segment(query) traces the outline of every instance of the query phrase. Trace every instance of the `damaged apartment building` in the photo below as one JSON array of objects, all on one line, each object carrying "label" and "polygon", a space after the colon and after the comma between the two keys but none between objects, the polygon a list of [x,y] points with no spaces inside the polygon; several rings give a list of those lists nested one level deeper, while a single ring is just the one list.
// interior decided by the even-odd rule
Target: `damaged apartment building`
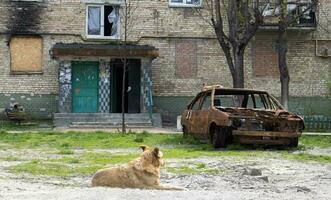
[{"label": "damaged apartment building", "polygon": [[[182,111],[196,93],[200,91],[203,84],[220,84],[226,87],[232,87],[232,78],[225,59],[211,26],[203,20],[196,9],[202,10],[207,9],[203,0],[132,0],[127,28],[124,27],[125,13],[123,1],[119,0],[1,0],[0,8],[0,112],[14,102],[21,103],[30,118],[47,119],[54,119],[56,126],[72,126],[114,125],[119,120],[122,104],[121,100],[122,78],[124,72],[127,78],[125,83],[126,93],[124,105],[128,123],[138,126],[160,126],[164,123],[174,123],[178,114]],[[288,31],[288,65],[291,77],[290,88],[290,102],[289,109],[303,115],[331,116],[330,85],[331,42],[330,25],[331,1],[321,0],[320,6],[301,17]],[[276,47],[277,28],[272,20],[268,20],[249,44],[245,56],[245,87],[250,88],[267,90],[276,97],[280,97],[280,85]],[[311,1],[299,0],[291,7],[293,11],[304,8]],[[122,66],[124,56],[128,59],[128,68],[125,72]],[[127,44],[123,43],[125,32],[127,36]],[[268,8],[264,16],[268,16]]]}]

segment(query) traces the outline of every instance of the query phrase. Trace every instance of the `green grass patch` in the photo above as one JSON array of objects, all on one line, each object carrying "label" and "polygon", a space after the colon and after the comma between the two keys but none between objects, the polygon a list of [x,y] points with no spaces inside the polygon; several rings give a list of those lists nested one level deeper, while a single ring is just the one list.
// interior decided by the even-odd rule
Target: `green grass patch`
[{"label": "green grass patch", "polygon": [[32,162],[22,163],[9,168],[11,172],[20,173],[28,173],[34,175],[39,175],[56,176],[65,177],[79,175],[85,175],[93,173],[100,169],[104,168],[108,165],[125,163],[132,160],[138,156],[138,154],[131,154],[115,155],[103,153],[85,153],[78,157],[71,156],[67,156],[57,159],[49,159],[44,161],[38,160],[30,161]]},{"label": "green grass patch", "polygon": [[66,156],[58,159],[50,159],[46,161],[50,162],[63,163],[73,164],[77,164],[81,163],[80,159],[75,157],[70,156]]},{"label": "green grass patch", "polygon": [[9,131],[33,131],[44,130],[50,131],[53,125],[52,124],[52,120],[23,120],[19,125],[16,123],[12,121],[4,120],[0,120],[0,132]]},{"label": "green grass patch", "polygon": [[0,157],[0,160],[9,161],[20,161],[21,159],[21,158],[13,156],[9,156],[5,157]]},{"label": "green grass patch", "polygon": [[[223,151],[218,151],[208,144],[203,144],[196,140],[190,137],[184,138],[179,134],[152,134],[145,132],[137,134],[132,133],[128,134],[97,132],[67,132],[69,133],[53,132],[21,133],[8,133],[5,131],[0,131],[0,146],[8,148],[25,149],[34,149],[45,152],[55,152],[62,156],[58,159],[36,160],[30,162],[26,162],[10,167],[11,171],[17,173],[28,173],[36,175],[63,176],[73,176],[79,174],[90,174],[109,165],[126,163],[138,157],[140,153],[138,146],[142,144],[161,147],[165,159],[172,158],[185,159],[189,158],[212,157],[237,157],[241,158],[258,157],[265,157],[270,158],[274,157],[299,160],[300,161],[314,161],[322,163],[331,163],[331,156],[320,156],[308,154],[295,154],[284,151],[276,151],[254,150],[246,146],[234,145],[230,145],[228,149]],[[312,147],[326,148],[331,147],[331,136],[302,136],[300,139],[300,149]],[[192,166],[185,166],[174,168],[168,168],[171,172],[178,173],[219,173],[220,169],[209,168],[202,162]],[[99,149],[114,149],[117,148],[133,148],[137,149],[136,153],[127,153],[121,154],[115,153],[93,152],[74,154],[74,149],[90,150]],[[12,156],[8,156],[0,159],[10,161],[24,160],[25,159]]]},{"label": "green grass patch", "polygon": [[36,130],[34,129],[38,128],[38,125],[34,123],[25,123],[23,122],[19,125],[13,122],[7,121],[4,121],[0,122],[0,130],[3,131],[19,131],[32,130]]},{"label": "green grass patch", "polygon": [[222,171],[222,170],[215,168],[209,168],[203,163],[198,163],[194,165],[188,165],[177,167],[168,167],[165,169],[169,172],[179,174],[199,174],[203,173],[208,174],[212,174],[221,173]]},{"label": "green grass patch", "polygon": [[39,148],[41,147],[63,149],[64,148],[81,148],[92,149],[97,148],[102,149],[109,148],[123,148],[136,147],[142,144],[153,146],[168,145],[197,145],[201,143],[191,138],[183,138],[182,135],[176,134],[151,134],[147,133],[141,134],[124,134],[116,133],[94,132],[83,133],[81,132],[69,132],[65,133],[57,132],[49,132],[27,133],[12,133],[2,132],[0,135],[0,144],[6,144],[10,145],[15,148]]},{"label": "green grass patch", "polygon": [[[10,171],[16,173],[27,173],[40,176],[40,175],[49,176],[67,177],[80,175],[84,175],[91,174],[104,167],[103,165],[83,165],[75,166],[64,163],[57,163],[53,162],[45,161],[34,160],[34,161],[29,162],[16,165],[9,168]],[[71,162],[70,160],[69,163]]]},{"label": "green grass patch", "polygon": [[305,153],[293,154],[295,153],[283,153],[282,155],[284,158],[298,160],[298,161],[302,161],[306,162],[313,161],[321,163],[331,163],[331,156],[325,155],[316,155]]},{"label": "green grass patch", "polygon": [[59,176],[64,177],[69,176],[75,172],[75,170],[71,167],[67,165],[63,164],[55,163],[48,163],[36,160],[29,162],[16,165],[17,166],[10,167],[10,171],[17,173],[29,173],[35,175],[57,176]]},{"label": "green grass patch", "polygon": [[164,149],[162,150],[164,154],[165,158],[181,158],[183,159],[188,158],[209,157],[220,157],[224,156],[231,157],[261,157],[270,156],[271,152],[265,151],[256,151],[252,150],[248,151],[216,151],[211,148],[212,149],[206,149],[197,147],[195,148],[184,148],[168,149]]},{"label": "green grass patch", "polygon": [[128,162],[138,157],[139,156],[138,152],[137,154],[124,154],[120,155],[107,153],[86,153],[80,156],[80,158],[81,162],[86,163],[91,165],[98,164],[104,165],[111,164],[119,164]]},{"label": "green grass patch", "polygon": [[74,151],[71,149],[59,149],[61,150],[57,153],[63,155],[67,155],[74,154]]},{"label": "green grass patch", "polygon": [[300,145],[302,145],[306,147],[314,147],[327,148],[331,148],[331,136],[316,136],[304,135],[300,137],[299,140]]}]

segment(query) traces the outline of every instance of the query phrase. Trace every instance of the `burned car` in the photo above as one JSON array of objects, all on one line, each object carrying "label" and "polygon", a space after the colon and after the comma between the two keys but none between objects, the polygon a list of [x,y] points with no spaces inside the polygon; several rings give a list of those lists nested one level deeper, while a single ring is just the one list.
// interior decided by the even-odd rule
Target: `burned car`
[{"label": "burned car", "polygon": [[205,86],[201,92],[193,99],[181,116],[181,122],[184,136],[191,135],[195,138],[202,140],[206,140],[211,142],[215,148],[224,147],[231,143],[250,144],[280,145],[293,147],[297,147],[299,138],[304,128],[304,123],[302,118],[284,109],[280,103],[272,96],[265,91],[242,89],[224,88],[218,85],[212,86]]}]

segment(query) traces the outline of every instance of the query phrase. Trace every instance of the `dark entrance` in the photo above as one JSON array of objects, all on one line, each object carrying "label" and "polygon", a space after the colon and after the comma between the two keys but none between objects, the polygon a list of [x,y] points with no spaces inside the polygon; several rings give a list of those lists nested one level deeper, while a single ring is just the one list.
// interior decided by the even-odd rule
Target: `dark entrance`
[{"label": "dark entrance", "polygon": [[[141,91],[140,86],[141,68],[141,64],[140,60],[136,59],[128,59],[128,67],[126,73],[125,92],[126,90],[125,97],[125,113],[140,113],[140,95]],[[112,79],[111,86],[111,113],[121,113],[121,101],[122,95],[123,65],[122,60],[118,59],[114,59],[116,60],[111,61],[111,81]]]}]

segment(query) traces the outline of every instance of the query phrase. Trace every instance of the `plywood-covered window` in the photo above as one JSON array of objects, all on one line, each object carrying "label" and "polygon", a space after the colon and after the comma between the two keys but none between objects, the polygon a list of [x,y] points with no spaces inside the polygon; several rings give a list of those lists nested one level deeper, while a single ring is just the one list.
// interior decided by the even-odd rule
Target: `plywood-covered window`
[{"label": "plywood-covered window", "polygon": [[195,41],[193,40],[188,40],[184,41],[180,41],[176,42],[175,51],[175,77],[177,78],[184,79],[195,78],[197,74],[197,45]]},{"label": "plywood-covered window", "polygon": [[278,60],[278,56],[276,48],[276,43],[274,39],[273,40],[271,36],[268,36],[268,38],[256,37],[252,47],[253,59],[253,72],[256,77],[279,77]]},{"label": "plywood-covered window", "polygon": [[35,36],[13,36],[10,41],[10,53],[11,69],[11,73],[17,74],[34,73],[41,73],[42,71],[42,64],[43,46],[43,42],[41,37]]}]

